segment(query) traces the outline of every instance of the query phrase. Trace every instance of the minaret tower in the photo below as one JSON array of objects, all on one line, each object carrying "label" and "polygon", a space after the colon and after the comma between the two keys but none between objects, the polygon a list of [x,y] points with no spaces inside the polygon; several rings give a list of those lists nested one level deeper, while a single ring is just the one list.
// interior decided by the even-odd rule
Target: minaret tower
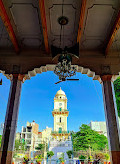
[{"label": "minaret tower", "polygon": [[67,118],[69,113],[67,109],[67,98],[64,91],[61,90],[61,87],[60,89],[56,94],[54,100],[54,110],[52,112],[53,118],[54,116],[54,131],[52,133],[53,138],[57,139],[58,140],[62,140],[69,139],[67,138],[71,135],[70,134],[67,130]]}]

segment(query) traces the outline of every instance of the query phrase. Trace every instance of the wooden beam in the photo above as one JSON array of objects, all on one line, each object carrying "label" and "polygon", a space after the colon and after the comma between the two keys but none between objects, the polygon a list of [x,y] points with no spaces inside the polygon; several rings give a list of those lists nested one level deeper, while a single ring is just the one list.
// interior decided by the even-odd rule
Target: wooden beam
[{"label": "wooden beam", "polygon": [[120,10],[119,10],[116,20],[110,35],[106,48],[105,53],[105,55],[107,55],[111,47],[115,37],[120,27]]},{"label": "wooden beam", "polygon": [[[45,51],[40,49],[41,50],[32,50],[34,51],[28,50],[22,50],[19,55],[15,55],[15,53],[9,52],[10,53],[0,51],[0,72],[4,71],[3,72],[3,74],[13,74],[13,65],[19,66],[20,68],[21,74],[29,74],[28,71],[30,71],[34,70],[33,73],[33,74],[37,73],[41,73],[42,71],[46,71],[46,69],[42,69],[42,68],[39,70],[34,68],[40,68],[41,66],[52,65],[53,65],[53,67],[50,69],[54,71],[54,65],[58,63],[58,60],[52,60],[52,56],[49,56],[51,55],[45,53]],[[104,53],[101,53],[101,54],[96,51],[96,55],[94,51],[87,51],[89,52],[83,51],[79,53],[82,54],[79,59],[75,60],[77,59],[73,58],[72,64],[80,66],[78,71],[84,73],[88,74],[88,76],[91,76],[91,74],[94,78],[94,72],[93,74],[94,71],[96,75],[101,75],[104,71],[106,74],[106,68],[107,70],[107,74],[110,73],[108,74],[118,75],[120,71],[120,62],[119,58],[118,53],[114,53],[106,58],[104,57]],[[89,70],[93,71],[93,72],[89,72]],[[111,64],[112,62],[112,66]]]},{"label": "wooden beam", "polygon": [[44,0],[39,0],[39,5],[41,17],[42,26],[43,32],[44,41],[46,52],[49,53],[50,51],[48,42],[48,38],[47,27],[46,18],[45,9]]},{"label": "wooden beam", "polygon": [[14,46],[16,52],[18,53],[19,51],[19,49],[16,37],[11,23],[7,13],[4,5],[2,1],[3,0],[0,0],[0,16],[8,32],[10,38]]},{"label": "wooden beam", "polygon": [[77,38],[77,42],[80,42],[83,30],[83,26],[85,14],[86,4],[87,0],[82,0],[81,10],[80,15],[79,25]]}]

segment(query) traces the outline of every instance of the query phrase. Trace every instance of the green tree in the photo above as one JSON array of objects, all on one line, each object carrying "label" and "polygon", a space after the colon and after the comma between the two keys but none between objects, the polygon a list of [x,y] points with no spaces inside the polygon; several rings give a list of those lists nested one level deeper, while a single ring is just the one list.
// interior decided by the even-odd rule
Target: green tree
[{"label": "green tree", "polygon": [[84,164],[84,160],[86,159],[86,157],[82,155],[80,156],[79,157],[79,158],[82,164],[83,162]]},{"label": "green tree", "polygon": [[118,113],[119,118],[120,116],[120,77],[118,77],[114,82],[114,87],[116,100],[117,107]]},{"label": "green tree", "polygon": [[38,155],[34,158],[36,158],[36,162],[39,163],[41,163],[43,159],[43,155],[41,154]]},{"label": "green tree", "polygon": [[14,149],[17,151],[20,150],[25,151],[26,149],[26,143],[20,140],[15,140],[15,145]]},{"label": "green tree", "polygon": [[38,144],[38,146],[34,148],[37,150],[41,150],[40,151],[44,150],[45,146],[45,144]]},{"label": "green tree", "polygon": [[104,154],[106,160],[109,160],[110,159],[110,155],[106,153],[107,154]]},{"label": "green tree", "polygon": [[71,150],[69,150],[65,153],[67,153],[69,159],[73,158],[72,157],[73,151]]},{"label": "green tree", "polygon": [[48,151],[47,153],[47,157],[50,158],[50,162],[51,164],[51,159],[54,154],[54,152],[52,151]]},{"label": "green tree", "polygon": [[84,150],[88,150],[86,149],[91,148],[93,150],[104,150],[107,145],[108,148],[108,143],[107,138],[103,135],[97,134],[99,133],[93,130],[91,130],[91,129],[88,125],[82,124],[81,128],[80,126],[80,131],[76,132],[78,133],[74,133],[72,134],[73,142],[73,148],[75,151]]},{"label": "green tree", "polygon": [[1,148],[2,136],[2,135],[0,135],[0,146]]},{"label": "green tree", "polygon": [[26,164],[28,164],[29,159],[27,155],[26,154],[23,158],[23,162]]}]

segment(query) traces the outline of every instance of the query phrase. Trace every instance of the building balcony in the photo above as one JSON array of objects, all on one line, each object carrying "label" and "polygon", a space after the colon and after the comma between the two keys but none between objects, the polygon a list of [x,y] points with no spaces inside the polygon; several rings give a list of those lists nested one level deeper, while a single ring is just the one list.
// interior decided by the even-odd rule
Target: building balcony
[{"label": "building balcony", "polygon": [[53,111],[69,111],[66,109],[58,108],[60,109],[53,109]]},{"label": "building balcony", "polygon": [[52,135],[70,135],[70,132],[68,131],[52,131]]},{"label": "building balcony", "polygon": [[27,132],[21,132],[21,134],[32,134],[32,132],[31,132],[25,131]]},{"label": "building balcony", "polygon": [[63,115],[67,115],[68,117],[69,111],[67,110],[60,110],[62,111],[58,110],[53,110],[52,113],[53,117],[56,113],[58,115],[62,114]]}]

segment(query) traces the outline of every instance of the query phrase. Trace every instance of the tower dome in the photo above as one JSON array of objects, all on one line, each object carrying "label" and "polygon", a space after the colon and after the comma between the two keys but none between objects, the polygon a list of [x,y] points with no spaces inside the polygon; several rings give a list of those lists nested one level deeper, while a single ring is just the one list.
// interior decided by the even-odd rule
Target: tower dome
[{"label": "tower dome", "polygon": [[64,91],[62,89],[61,91],[61,86],[59,91],[57,91],[56,96],[62,95],[66,96]]}]

